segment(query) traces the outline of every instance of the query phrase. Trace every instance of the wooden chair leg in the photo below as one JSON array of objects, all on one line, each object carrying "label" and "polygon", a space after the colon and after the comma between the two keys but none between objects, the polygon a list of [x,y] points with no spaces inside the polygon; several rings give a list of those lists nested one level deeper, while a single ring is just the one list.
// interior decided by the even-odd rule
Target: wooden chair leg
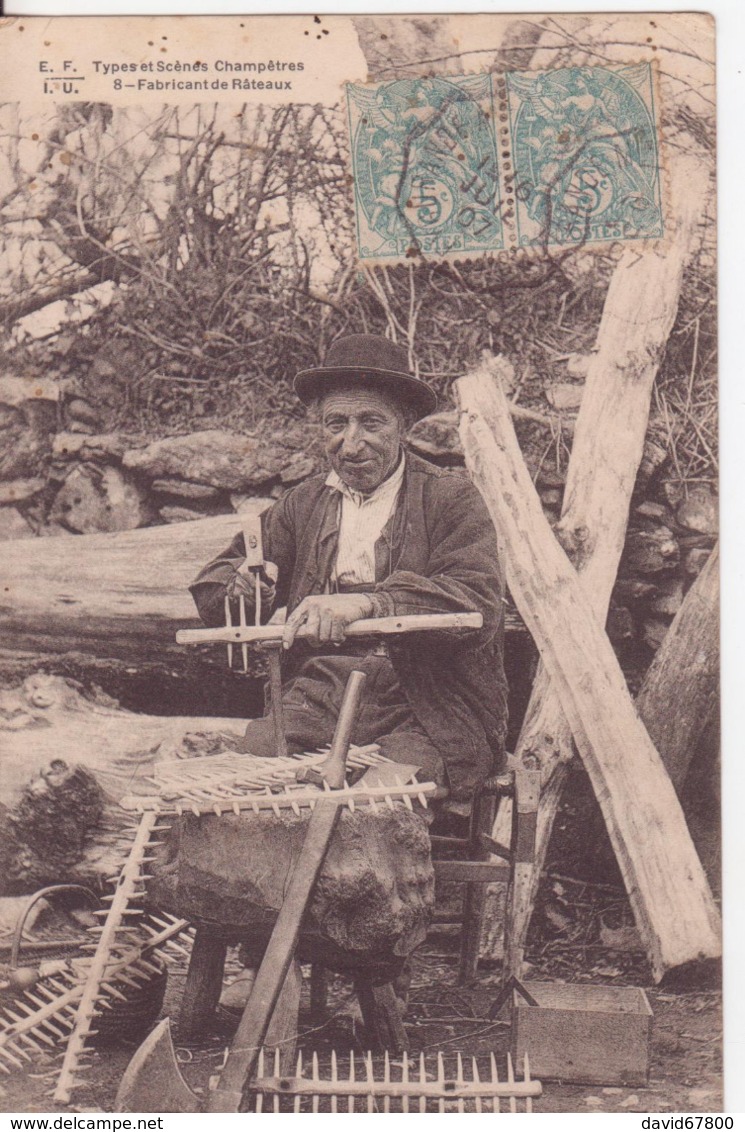
[{"label": "wooden chair leg", "polygon": [[199,1037],[211,1026],[221,991],[227,950],[227,944],[220,936],[200,926],[196,931],[179,1015],[178,1036],[179,1041],[189,1041]]},{"label": "wooden chair leg", "polygon": [[524,960],[524,933],[516,931],[516,913],[518,908],[522,911],[530,906],[533,889],[538,810],[540,797],[540,770],[522,767],[515,771],[515,794],[513,806],[512,871],[507,897],[505,912],[504,945],[502,973],[503,986],[512,978],[521,980]]},{"label": "wooden chair leg", "polygon": [[374,985],[371,980],[362,975],[354,977],[354,984],[366,1029],[369,1048],[374,1051],[387,1051],[396,1055],[403,1053],[407,1045],[407,1037],[398,1002],[392,984]]},{"label": "wooden chair leg", "polygon": [[475,978],[478,967],[484,908],[484,886],[479,884],[466,883],[463,903],[462,926],[458,982],[464,984]]},{"label": "wooden chair leg", "polygon": [[310,1016],[311,1026],[316,1027],[323,1025],[326,1019],[326,1011],[328,991],[328,970],[319,963],[315,962],[311,966],[310,989]]},{"label": "wooden chair leg", "polygon": [[[466,883],[464,896],[459,968],[459,983],[463,984],[471,980],[476,976],[479,959],[485,902],[485,892],[484,885],[479,883]],[[491,834],[496,808],[496,799],[491,795],[474,798],[470,835],[472,860],[489,860],[489,850],[481,844],[481,833]]]}]

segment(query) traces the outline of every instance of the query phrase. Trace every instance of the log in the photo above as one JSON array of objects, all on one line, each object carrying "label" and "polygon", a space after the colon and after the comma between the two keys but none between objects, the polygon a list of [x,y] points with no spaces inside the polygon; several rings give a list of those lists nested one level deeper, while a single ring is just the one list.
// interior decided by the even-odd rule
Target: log
[{"label": "log", "polygon": [[704,733],[719,707],[719,549],[717,543],[701,573],[691,587],[669,628],[644,679],[636,700],[637,709],[665,765],[676,790],[681,792],[693,757]]},{"label": "log", "polygon": [[[241,528],[243,515],[229,514],[192,521],[126,531],[45,540],[20,538],[4,544],[0,573],[0,660],[39,659],[70,654],[78,658],[95,657],[124,663],[153,664],[197,677],[214,675],[216,667],[224,671],[225,649],[212,649],[196,655],[175,642],[176,631],[200,626],[188,587],[202,566],[224,548]],[[525,632],[520,620],[508,611],[507,618],[509,631]]]},{"label": "log", "polygon": [[520,453],[504,393],[495,379],[495,368],[486,361],[477,370],[456,382],[467,465],[506,547],[507,580],[519,610],[538,647],[548,676],[555,687],[599,802],[656,981],[699,961],[721,956],[720,919],[676,796],[659,756],[634,709],[621,669],[579,578],[553,536]]},{"label": "log", "polygon": [[202,565],[222,549],[241,528],[241,516],[234,514],[143,529],[48,540],[22,539],[5,544],[0,565],[0,621],[3,649],[40,654],[75,652],[131,661],[158,658],[172,664],[185,664],[185,651],[175,643],[175,631],[199,624],[188,587]]},{"label": "log", "polygon": [[30,892],[48,883],[77,882],[97,887],[116,870],[130,838],[131,819],[115,804],[151,772],[157,759],[206,754],[224,746],[223,737],[240,736],[246,725],[239,719],[151,716],[122,711],[109,697],[88,698],[64,678],[39,673],[27,679],[20,688],[0,691],[0,893]]},{"label": "log", "polygon": [[[329,967],[352,972],[361,971],[384,982],[398,974],[407,956],[425,939],[434,904],[434,872],[426,818],[399,805],[372,810],[368,807],[343,808],[303,922],[298,956],[302,962],[319,961]],[[284,899],[288,874],[301,852],[309,820],[307,814],[294,815],[290,809],[277,816],[270,813],[178,818],[152,868],[154,879],[148,884],[148,899],[159,908],[200,923],[218,926],[232,942],[242,942],[244,959],[255,964],[262,955]]]},{"label": "log", "polygon": [[[698,163],[679,158],[678,181],[688,185],[679,195],[677,228],[665,246],[627,250],[619,261],[607,293],[597,339],[597,349],[589,361],[583,397],[575,428],[561,517],[556,532],[581,577],[589,605],[601,625],[605,624],[611,594],[624,547],[631,497],[644,456],[652,387],[677,311],[684,270],[690,256],[700,205],[706,190]],[[512,954],[508,960],[515,969],[520,965],[541,872],[567,772],[566,766],[574,754],[571,732],[544,667],[540,664],[515,752],[518,758],[535,757],[542,772],[542,799],[539,811],[534,875],[531,885],[512,904],[514,920],[509,926]],[[487,896],[481,954],[492,959],[502,956],[504,895],[496,889]],[[492,836],[502,844],[509,844],[511,817],[508,806],[501,807]],[[663,565],[677,554],[677,544],[670,538],[660,559]]]}]

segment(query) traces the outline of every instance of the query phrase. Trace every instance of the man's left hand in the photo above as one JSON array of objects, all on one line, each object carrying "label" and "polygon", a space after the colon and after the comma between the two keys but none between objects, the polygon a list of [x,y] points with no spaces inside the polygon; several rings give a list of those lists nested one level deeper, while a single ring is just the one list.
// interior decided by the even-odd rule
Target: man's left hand
[{"label": "man's left hand", "polygon": [[325,642],[341,643],[345,639],[347,627],[353,622],[373,615],[374,605],[370,595],[362,593],[314,595],[305,598],[292,613],[285,624],[283,632],[283,647],[288,650],[294,641],[299,628],[304,627],[304,638],[316,646]]}]

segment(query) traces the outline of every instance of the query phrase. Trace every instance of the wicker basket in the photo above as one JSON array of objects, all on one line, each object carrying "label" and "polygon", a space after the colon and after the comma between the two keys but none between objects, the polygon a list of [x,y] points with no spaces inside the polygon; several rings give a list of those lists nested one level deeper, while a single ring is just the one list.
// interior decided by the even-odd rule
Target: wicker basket
[{"label": "wicker basket", "polygon": [[[124,998],[110,998],[110,1009],[104,1009],[96,1020],[95,1044],[110,1044],[130,1039],[138,1042],[157,1019],[163,1004],[167,983],[167,968],[161,960],[151,955],[149,960],[158,970],[146,976],[142,974],[138,977],[144,981],[137,988],[121,981],[115,985]],[[41,899],[50,900],[62,894],[74,894],[82,896],[89,905],[100,907],[100,901],[90,890],[78,885],[57,885],[44,888],[31,896],[19,916],[13,934],[10,956],[10,970],[35,965],[40,957],[38,945],[24,936],[25,925],[32,908]],[[75,967],[76,961],[83,958],[82,941],[60,940],[58,948],[53,941],[44,941],[43,958],[67,958]],[[15,993],[10,991],[6,994],[12,997]]]},{"label": "wicker basket", "polygon": [[123,1040],[138,1043],[149,1030],[158,1017],[162,1008],[167,984],[167,970],[165,964],[151,956],[148,961],[161,968],[158,973],[153,973],[138,989],[122,983],[116,984],[121,993],[126,995],[126,1001],[115,999],[110,1000],[112,1008],[104,1011],[95,1019],[96,1035],[94,1041],[96,1045],[117,1044]]}]

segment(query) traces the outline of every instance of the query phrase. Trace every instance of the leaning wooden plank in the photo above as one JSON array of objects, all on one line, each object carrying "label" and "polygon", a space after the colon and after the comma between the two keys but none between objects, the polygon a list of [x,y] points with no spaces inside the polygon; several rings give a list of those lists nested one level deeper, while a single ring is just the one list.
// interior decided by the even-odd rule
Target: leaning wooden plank
[{"label": "leaning wooden plank", "polygon": [[721,953],[719,915],[685,823],[678,799],[659,757],[633,707],[624,678],[610,643],[597,621],[574,569],[552,534],[519,449],[503,391],[494,377],[493,366],[486,359],[477,370],[456,382],[467,465],[505,545],[508,582],[517,606],[536,642],[548,674],[555,686],[598,799],[656,980],[695,961],[717,958]]},{"label": "leaning wooden plank", "polygon": [[[698,160],[681,156],[676,167],[675,221],[664,244],[624,251],[613,273],[585,383],[568,466],[562,515],[555,532],[582,579],[588,600],[600,624],[604,624],[626,533],[630,501],[643,451],[653,384],[677,313],[684,271],[696,242],[702,201],[706,199],[708,173]],[[482,954],[491,958],[501,958],[503,937],[510,940],[507,965],[518,974],[539,879],[574,748],[570,729],[544,667],[540,664],[515,752],[518,759],[533,758],[540,766],[543,785],[532,879],[507,905],[513,915],[505,933],[502,912],[503,894],[491,891],[486,900]],[[511,821],[510,805],[502,805],[492,834],[499,843],[509,844]],[[666,751],[657,747],[667,766]]]},{"label": "leaning wooden plank", "polygon": [[717,545],[686,596],[650,666],[636,700],[637,710],[657,748],[675,787],[680,791],[701,737],[719,706],[719,549]]}]

